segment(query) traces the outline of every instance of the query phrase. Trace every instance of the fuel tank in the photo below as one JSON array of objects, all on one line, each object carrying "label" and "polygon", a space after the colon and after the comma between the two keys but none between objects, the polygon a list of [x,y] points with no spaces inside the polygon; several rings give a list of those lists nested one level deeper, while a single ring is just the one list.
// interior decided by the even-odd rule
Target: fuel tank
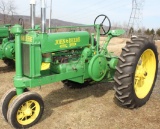
[{"label": "fuel tank", "polygon": [[88,32],[86,31],[74,31],[70,32],[66,32],[54,33],[43,35],[45,34],[40,35],[41,39],[41,47],[42,53],[53,52],[64,50],[80,48],[84,47],[89,46],[89,42],[90,36]]}]

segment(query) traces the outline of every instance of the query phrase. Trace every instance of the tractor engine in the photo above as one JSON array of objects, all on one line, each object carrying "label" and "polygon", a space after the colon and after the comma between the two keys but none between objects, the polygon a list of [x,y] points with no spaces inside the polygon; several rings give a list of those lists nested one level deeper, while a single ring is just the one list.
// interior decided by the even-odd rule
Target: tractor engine
[{"label": "tractor engine", "polygon": [[38,34],[32,31],[27,34],[21,35],[22,47],[22,49],[23,71],[24,75],[31,77],[37,77],[41,75],[43,71],[47,70],[42,68],[43,63],[49,64],[49,67],[47,68],[51,73],[56,74],[60,74],[75,71],[83,71],[87,74],[84,74],[85,78],[89,76],[87,71],[86,73],[84,69],[88,64],[88,60],[89,61],[92,55],[92,50],[90,49],[91,45],[90,40],[90,36],[88,32],[84,31],[76,31],[46,34]]}]

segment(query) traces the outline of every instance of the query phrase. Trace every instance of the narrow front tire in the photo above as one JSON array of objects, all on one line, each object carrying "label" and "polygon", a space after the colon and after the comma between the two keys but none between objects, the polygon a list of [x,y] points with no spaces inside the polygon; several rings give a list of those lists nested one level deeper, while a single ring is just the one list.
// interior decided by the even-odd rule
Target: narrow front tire
[{"label": "narrow front tire", "polygon": [[42,99],[40,95],[34,92],[26,92],[16,97],[13,101],[8,110],[7,116],[8,120],[9,123],[15,128],[28,128],[32,126],[37,123],[40,119],[43,113],[44,108],[44,104]]}]

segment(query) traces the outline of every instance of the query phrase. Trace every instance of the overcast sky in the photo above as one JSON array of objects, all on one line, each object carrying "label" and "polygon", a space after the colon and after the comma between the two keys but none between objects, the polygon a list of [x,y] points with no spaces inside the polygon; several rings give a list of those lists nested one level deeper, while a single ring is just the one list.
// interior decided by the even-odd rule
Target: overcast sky
[{"label": "overcast sky", "polygon": [[[113,24],[118,23],[122,24],[124,23],[128,23],[131,12],[132,6],[132,0],[53,0],[52,9],[53,9],[52,18],[57,19],[73,22],[78,23],[89,24],[93,24],[93,22],[96,16],[100,14],[106,14],[110,19]],[[142,13],[143,18],[142,21],[143,25],[147,28],[156,28],[154,29],[160,28],[160,10],[159,12],[160,4],[160,0],[145,0]],[[29,10],[30,6],[29,7],[30,0],[15,0],[15,4],[17,7],[17,13],[21,15],[28,15],[30,14]],[[36,10],[37,10],[35,15],[40,16],[40,0],[36,0],[37,2]],[[47,18],[49,18],[49,12],[50,0],[46,0],[47,6]]]}]

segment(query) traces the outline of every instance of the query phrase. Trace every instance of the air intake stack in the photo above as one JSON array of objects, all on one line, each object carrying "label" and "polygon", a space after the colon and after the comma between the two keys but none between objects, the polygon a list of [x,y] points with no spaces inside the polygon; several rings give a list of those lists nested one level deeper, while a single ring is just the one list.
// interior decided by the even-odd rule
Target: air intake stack
[{"label": "air intake stack", "polygon": [[46,9],[45,0],[41,0],[41,25],[42,23],[41,31],[42,33],[46,33]]},{"label": "air intake stack", "polygon": [[31,0],[30,3],[30,18],[31,28],[34,29],[35,25],[35,6],[36,0]]}]

